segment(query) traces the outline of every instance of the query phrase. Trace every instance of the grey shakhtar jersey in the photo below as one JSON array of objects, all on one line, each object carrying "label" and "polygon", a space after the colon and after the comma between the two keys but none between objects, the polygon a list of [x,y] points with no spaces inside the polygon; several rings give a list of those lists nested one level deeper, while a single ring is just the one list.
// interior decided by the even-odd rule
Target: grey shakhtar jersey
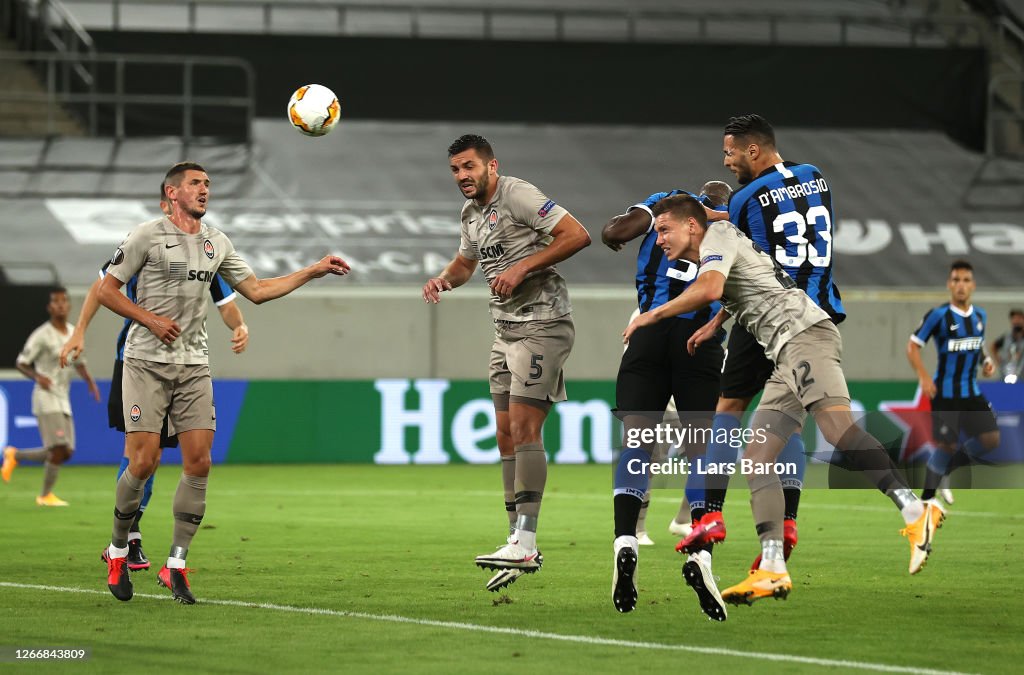
[{"label": "grey shakhtar jersey", "polygon": [[125,283],[138,274],[136,302],[142,308],[177,322],[183,332],[171,345],[162,344],[144,325],[133,323],[128,332],[124,356],[153,362],[197,365],[208,364],[207,332],[205,322],[210,284],[217,272],[233,288],[253,274],[248,264],[236,254],[230,240],[217,229],[202,224],[199,233],[192,235],[183,232],[165,217],[142,224],[132,231],[117,250],[106,272]]},{"label": "grey shakhtar jersey", "polygon": [[[70,382],[74,371],[72,367],[60,368],[59,355],[64,345],[73,333],[74,325],[68,322],[66,328],[67,332],[62,334],[49,321],[32,331],[17,359],[18,364],[31,366],[40,374],[50,379],[51,385],[49,389],[43,389],[38,383],[34,386],[32,396],[32,413],[37,416],[42,414],[55,413],[71,414],[71,409],[69,396]],[[76,365],[85,365],[85,359],[83,354],[75,361]]]},{"label": "grey shakhtar jersey", "polygon": [[[492,201],[481,207],[473,200],[468,200],[461,212],[462,232],[459,253],[464,257],[479,261],[488,284],[512,265],[549,245],[552,240],[550,233],[568,211],[551,200],[530,183],[510,176],[500,176]],[[544,320],[560,317],[572,312],[565,281],[552,265],[529,274],[508,298],[502,298],[492,293],[489,304],[494,319],[512,321]]]},{"label": "grey shakhtar jersey", "polygon": [[795,335],[820,322],[829,319],[829,315],[811,301],[805,292],[796,287],[796,283],[772,258],[727,220],[710,223],[700,247],[698,276],[715,270],[726,277],[722,300],[723,307],[765,348],[766,357],[774,361],[782,347]]}]

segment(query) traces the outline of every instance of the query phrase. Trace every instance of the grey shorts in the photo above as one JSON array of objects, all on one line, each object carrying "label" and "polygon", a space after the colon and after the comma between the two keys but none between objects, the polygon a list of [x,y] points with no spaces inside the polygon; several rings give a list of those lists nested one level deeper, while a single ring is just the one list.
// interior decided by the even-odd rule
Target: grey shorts
[{"label": "grey shorts", "polygon": [[824,320],[797,334],[783,346],[776,361],[776,366],[766,384],[757,411],[767,410],[779,412],[801,425],[806,417],[806,412],[841,404],[849,405],[850,397],[845,378],[841,368],[842,341],[839,332],[830,320]]},{"label": "grey shorts", "polygon": [[495,321],[495,337],[490,357],[489,381],[491,397],[522,397],[552,403],[566,400],[563,366],[570,353],[574,343],[575,332],[571,314],[556,319],[519,322]]},{"label": "grey shorts", "polygon": [[63,413],[45,413],[37,416],[37,422],[43,445],[45,449],[61,446],[66,446],[70,451],[74,451],[75,439],[73,421],[71,416]]},{"label": "grey shorts", "polygon": [[185,365],[161,363],[126,357],[122,377],[122,397],[126,432],[161,432],[165,415],[169,418],[169,430],[178,433],[199,429],[216,430],[216,422],[211,374],[208,365]]}]

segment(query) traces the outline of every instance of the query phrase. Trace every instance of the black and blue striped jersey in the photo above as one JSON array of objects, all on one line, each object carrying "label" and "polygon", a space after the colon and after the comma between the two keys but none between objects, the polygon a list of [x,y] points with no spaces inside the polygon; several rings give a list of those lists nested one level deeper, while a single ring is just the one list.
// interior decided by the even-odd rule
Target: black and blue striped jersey
[{"label": "black and blue striped jersey", "polygon": [[728,207],[730,221],[762,248],[796,281],[798,286],[838,324],[846,317],[838,289],[832,279],[832,243],[834,216],[830,187],[818,169],[814,165],[782,162],[767,169],[741,189],[732,194]]},{"label": "black and blue striped jersey", "polygon": [[[652,208],[659,201],[665,198],[681,194],[686,194],[701,199],[696,195],[685,190],[674,189],[670,191],[654,193],[641,202],[633,205],[627,210],[642,209],[652,215],[651,223],[640,245],[637,261],[636,284],[639,310],[645,312],[662,305],[679,295],[696,279],[698,265],[682,259],[672,262],[667,259],[662,249],[656,245],[657,234],[654,230]],[[678,315],[679,318],[696,319],[702,322],[710,320],[722,307],[718,301],[706,308]],[[723,211],[725,207],[717,207]]]},{"label": "black and blue striped jersey", "polygon": [[948,303],[927,312],[920,325],[910,337],[913,342],[923,347],[930,339],[934,338],[938,354],[937,368],[934,377],[938,397],[950,399],[968,398],[981,395],[976,379],[977,370],[983,359],[984,332],[988,317],[983,309],[971,306],[965,313]]},{"label": "black and blue striped jersey", "polygon": [[[210,284],[210,294],[215,304],[219,307],[235,299],[235,293],[219,274],[215,274]],[[124,361],[124,350],[129,329],[132,323],[132,319],[125,319],[122,329],[118,335],[116,345],[116,361]],[[134,275],[123,287],[127,296],[133,303],[137,302],[137,291],[138,277]],[[105,276],[110,263],[109,259],[101,268],[99,274],[101,279]]]}]

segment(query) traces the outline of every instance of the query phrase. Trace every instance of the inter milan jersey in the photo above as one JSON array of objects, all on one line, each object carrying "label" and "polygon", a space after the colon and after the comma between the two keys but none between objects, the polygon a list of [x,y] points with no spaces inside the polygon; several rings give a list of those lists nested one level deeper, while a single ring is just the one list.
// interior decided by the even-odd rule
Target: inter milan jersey
[{"label": "inter milan jersey", "polygon": [[834,218],[830,187],[814,165],[783,162],[769,168],[740,190],[732,194],[729,204],[729,218],[739,229],[773,257],[819,307],[825,310],[836,324],[846,317],[838,289],[832,281],[832,238]]},{"label": "inter milan jersey", "polygon": [[987,315],[983,309],[970,307],[964,312],[947,303],[931,310],[925,315],[920,325],[910,338],[915,343],[923,347],[928,340],[934,338],[938,354],[937,368],[934,378],[938,397],[950,399],[967,398],[982,395],[976,380],[977,368],[984,357],[982,349]]},{"label": "inter milan jersey", "polygon": [[[210,293],[215,305],[219,307],[235,299],[235,293],[222,278],[219,274],[215,274],[210,284]],[[132,319],[125,319],[123,327],[118,336],[116,346],[116,360],[124,361],[124,349],[130,327],[132,323]],[[129,280],[123,287],[127,296],[134,304],[137,300],[137,294],[138,276],[136,275]],[[105,276],[107,269],[110,265],[109,259],[100,270],[100,277]]]},{"label": "inter milan jersey", "polygon": [[[641,202],[632,206],[627,210],[642,209],[652,215],[651,224],[640,246],[637,262],[636,285],[638,293],[638,305],[641,311],[645,312],[662,305],[679,295],[696,279],[698,266],[686,260],[669,261],[661,248],[656,245],[657,234],[654,230],[652,208],[659,201],[665,198],[681,194],[685,194],[701,199],[696,195],[684,190],[676,190],[654,193]],[[695,319],[704,322],[709,320],[722,308],[718,301],[706,308],[678,315],[679,318]],[[705,202],[708,207],[724,211],[724,207],[713,207]]]}]

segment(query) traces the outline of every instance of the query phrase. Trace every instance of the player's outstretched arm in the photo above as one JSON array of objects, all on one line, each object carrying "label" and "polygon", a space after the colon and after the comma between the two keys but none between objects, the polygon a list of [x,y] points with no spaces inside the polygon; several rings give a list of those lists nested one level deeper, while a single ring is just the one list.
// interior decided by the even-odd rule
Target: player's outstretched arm
[{"label": "player's outstretched arm", "polygon": [[654,324],[666,318],[700,309],[721,298],[724,289],[725,275],[715,270],[709,270],[699,276],[684,292],[662,305],[650,311],[641,314],[629,324],[623,334],[623,343],[627,342],[635,330],[641,327]]},{"label": "player's outstretched arm", "polygon": [[170,318],[157,315],[137,305],[120,292],[123,282],[112,274],[107,274],[101,281],[97,291],[97,298],[99,303],[119,315],[137,322],[143,325],[148,329],[164,344],[171,344],[181,333],[181,327]]},{"label": "player's outstretched arm", "polygon": [[468,258],[457,253],[454,259],[448,263],[444,269],[438,276],[427,280],[422,290],[422,296],[425,302],[437,304],[440,300],[440,293],[454,289],[466,283],[472,276],[475,271],[477,264],[476,260]]},{"label": "player's outstretched arm", "polygon": [[351,269],[348,263],[338,256],[329,255],[315,263],[288,275],[266,279],[259,279],[253,274],[237,285],[234,289],[253,303],[258,304],[279,298],[290,293],[310,281],[330,274],[340,276],[348,274]]},{"label": "player's outstretched arm", "polygon": [[623,248],[625,244],[642,235],[650,229],[652,222],[649,211],[639,208],[635,208],[629,212],[615,216],[603,227],[601,235],[602,243],[612,250],[617,252]]},{"label": "player's outstretched arm", "polygon": [[925,368],[921,356],[921,346],[909,339],[906,352],[909,363],[917,375],[922,392],[929,398],[934,398],[937,391],[935,383]]},{"label": "player's outstretched arm", "polygon": [[552,242],[545,248],[517,262],[492,280],[490,286],[495,293],[503,297],[510,296],[527,275],[534,271],[555,265],[567,259],[590,244],[591,240],[589,233],[573,216],[566,214],[551,231]]},{"label": "player's outstretched arm", "polygon": [[97,278],[90,287],[82,306],[72,334],[61,350],[59,359],[61,368],[67,367],[70,362],[78,358],[84,350],[84,342],[85,334],[92,319],[95,315],[99,307],[97,296],[101,278]]},{"label": "player's outstretched arm", "polygon": [[247,347],[249,336],[249,331],[240,309],[235,301],[232,300],[218,307],[221,317],[226,326],[232,330],[232,350],[236,355],[244,352]]}]

